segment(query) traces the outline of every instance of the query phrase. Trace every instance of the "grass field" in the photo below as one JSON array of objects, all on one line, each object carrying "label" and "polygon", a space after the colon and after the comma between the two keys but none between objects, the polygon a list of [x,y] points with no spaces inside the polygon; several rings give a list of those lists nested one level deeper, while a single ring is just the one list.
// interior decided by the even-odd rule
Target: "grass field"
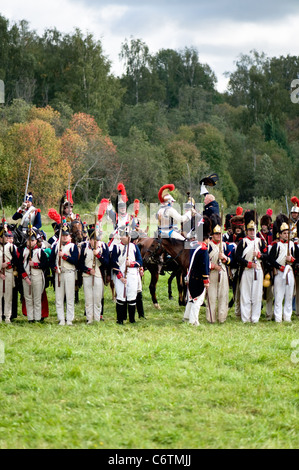
[{"label": "grass field", "polygon": [[226,448],[298,448],[298,417],[299,393],[297,355],[292,342],[299,339],[299,322],[296,316],[292,324],[278,324],[266,322],[263,314],[259,325],[243,324],[234,317],[233,308],[226,323],[222,325],[206,323],[204,308],[200,312],[201,325],[197,328],[182,322],[183,308],[167,298],[166,277],[161,277],[158,290],[162,310],[157,312],[151,304],[148,289],[149,278],[147,274],[144,283],[144,301],[147,319],[133,324],[117,325],[115,321],[115,307],[108,287],[105,296],[105,321],[98,324],[86,325],[84,316],[83,293],[76,307],[76,319],[73,327],[58,327],[52,288],[48,288],[51,316],[42,324],[28,324],[26,319],[20,315],[11,325],[0,324],[0,338],[5,351],[4,363],[0,363],[0,399],[1,403],[0,448],[139,448],[143,449]]},{"label": "grass field", "polygon": [[58,326],[52,286],[48,290],[50,317],[42,324],[28,324],[26,318],[21,315],[10,325],[0,323],[0,346],[5,353],[0,368],[0,395],[1,409],[0,432],[0,448],[49,448],[157,449],[238,448],[299,448],[298,408],[299,404],[299,320],[294,314],[292,324],[266,322],[264,312],[258,325],[244,324],[235,318],[233,307],[226,323],[210,325],[205,320],[205,309],[201,307],[200,324],[197,328],[182,322],[184,308],[178,306],[177,300],[169,301],[167,297],[167,276],[159,277],[158,296],[162,310],[157,312],[152,305],[148,291],[149,277],[146,272],[144,283],[144,303],[147,320],[137,320],[136,324],[116,325],[115,307],[108,286],[105,291],[105,321],[98,324],[85,325],[83,290],[80,291],[80,302],[76,306],[74,327]]}]

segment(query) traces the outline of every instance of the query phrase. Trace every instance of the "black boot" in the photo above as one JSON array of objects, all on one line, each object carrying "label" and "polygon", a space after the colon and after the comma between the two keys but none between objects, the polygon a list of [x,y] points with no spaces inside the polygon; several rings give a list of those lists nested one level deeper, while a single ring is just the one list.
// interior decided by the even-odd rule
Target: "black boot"
[{"label": "black boot", "polygon": [[145,319],[143,304],[142,292],[138,292],[137,294],[136,301],[136,305],[139,318],[143,318]]},{"label": "black boot", "polygon": [[104,298],[102,298],[101,303],[101,308],[100,321],[104,321],[103,315],[104,309]]},{"label": "black boot", "polygon": [[116,306],[117,322],[119,324],[123,324],[124,316],[124,309],[126,309],[126,306],[124,302],[122,301],[117,300],[116,302]]},{"label": "black boot", "polygon": [[132,301],[129,301],[128,304],[129,319],[130,323],[135,323],[135,316],[136,304],[136,300]]}]

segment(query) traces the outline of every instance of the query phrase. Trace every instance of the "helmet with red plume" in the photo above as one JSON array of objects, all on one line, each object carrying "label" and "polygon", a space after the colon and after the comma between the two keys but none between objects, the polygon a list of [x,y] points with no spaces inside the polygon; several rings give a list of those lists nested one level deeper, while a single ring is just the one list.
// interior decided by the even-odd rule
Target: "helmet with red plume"
[{"label": "helmet with red plume", "polygon": [[175,185],[173,184],[166,184],[161,187],[158,193],[158,197],[161,203],[168,201],[174,202],[175,201],[174,198],[168,193],[175,189]]}]

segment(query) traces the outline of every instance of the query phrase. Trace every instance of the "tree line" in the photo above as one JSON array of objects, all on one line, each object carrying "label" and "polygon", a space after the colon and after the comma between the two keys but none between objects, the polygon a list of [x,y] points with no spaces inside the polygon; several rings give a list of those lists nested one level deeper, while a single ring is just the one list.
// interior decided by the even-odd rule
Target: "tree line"
[{"label": "tree line", "polygon": [[142,39],[124,39],[119,55],[125,65],[122,77],[113,76],[109,59],[104,55],[101,42],[95,40],[92,34],[83,34],[78,28],[71,34],[63,34],[55,29],[47,29],[40,37],[25,20],[12,24],[0,15],[0,78],[5,84],[5,103],[0,110],[0,183],[4,201],[11,205],[22,199],[30,160],[32,160],[34,169],[30,183],[39,204],[48,206],[58,200],[71,174],[71,184],[76,202],[97,202],[103,197],[114,197],[117,183],[120,179],[125,183],[129,197],[138,198],[145,203],[156,201],[158,189],[168,181],[176,184],[176,200],[185,203],[187,190],[199,200],[199,180],[209,172],[216,172],[221,177],[215,194],[228,207],[266,197],[276,200],[299,193],[299,105],[290,101],[291,83],[299,74],[299,57],[293,56],[267,57],[266,53],[254,51],[247,55],[241,54],[235,64],[235,70],[228,73],[229,82],[227,92],[219,93],[216,88],[217,79],[209,65],[200,63],[200,53],[191,46],[181,50],[163,49],[152,55]]}]

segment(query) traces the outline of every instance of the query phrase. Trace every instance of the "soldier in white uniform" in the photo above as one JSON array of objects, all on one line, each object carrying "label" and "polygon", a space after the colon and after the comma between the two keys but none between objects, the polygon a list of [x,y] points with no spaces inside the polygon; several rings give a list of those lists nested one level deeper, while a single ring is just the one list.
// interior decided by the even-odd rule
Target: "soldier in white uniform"
[{"label": "soldier in white uniform", "polygon": [[16,247],[13,243],[13,238],[14,234],[9,230],[5,231],[6,225],[4,224],[0,230],[1,237],[0,242],[0,310],[1,314],[0,317],[0,322],[2,322],[2,299],[4,296],[4,314],[6,323],[11,323],[12,305],[12,300],[13,288],[15,284],[14,277],[14,268],[16,268],[18,263],[17,252]]},{"label": "soldier in white uniform", "polygon": [[230,225],[232,230],[232,234],[230,236],[228,242],[229,249],[231,253],[231,261],[229,269],[232,281],[233,297],[233,301],[235,304],[235,314],[237,318],[241,317],[240,300],[240,267],[236,260],[236,249],[238,244],[245,236],[245,220],[243,214],[243,208],[239,206],[236,211],[236,215],[234,215],[230,220]]},{"label": "soldier in white uniform", "polygon": [[129,319],[130,323],[135,323],[135,318],[136,302],[139,279],[139,270],[142,266],[142,258],[138,246],[130,242],[129,234],[127,229],[120,231],[120,243],[113,246],[111,257],[111,263],[116,293],[116,303],[117,323],[123,324],[123,321],[127,319],[127,308],[128,306]]},{"label": "soldier in white uniform", "polygon": [[[281,322],[283,320],[287,322],[291,322],[292,310],[292,302],[295,282],[293,270],[292,266],[295,261],[299,262],[299,248],[289,238],[289,233],[290,227],[288,223],[288,217],[281,214],[276,218],[276,222],[279,234],[279,241],[273,244],[269,254],[269,262],[274,268],[274,318],[276,322]],[[284,300],[284,308],[282,306]]]},{"label": "soldier in white uniform", "polygon": [[227,268],[231,261],[229,247],[221,241],[222,234],[220,217],[216,214],[212,214],[210,218],[212,223],[212,236],[208,244],[208,250],[210,262],[210,275],[209,298],[209,303],[207,307],[206,316],[207,321],[215,323],[217,320],[221,323],[225,322],[228,313],[229,291],[229,282]]},{"label": "soldier in white uniform", "polygon": [[82,272],[85,301],[85,307],[87,324],[92,324],[94,321],[99,322],[102,318],[102,300],[104,293],[104,269],[109,267],[110,258],[108,246],[101,239],[102,232],[100,230],[98,226],[95,228],[89,229],[89,240],[81,244],[79,262],[79,268]]},{"label": "soldier in white uniform", "polygon": [[43,248],[38,246],[37,241],[37,234],[33,229],[29,229],[31,233],[28,234],[27,245],[20,253],[20,269],[23,281],[22,282],[28,322],[40,322],[42,317],[42,297],[45,287],[45,277],[44,272],[48,266],[48,258]]},{"label": "soldier in white uniform", "polygon": [[178,239],[183,241],[186,239],[181,234],[177,226],[181,227],[181,223],[182,224],[189,222],[191,231],[191,221],[192,215],[196,215],[196,211],[191,207],[183,216],[178,213],[172,206],[172,205],[175,200],[169,192],[173,191],[176,187],[172,184],[168,184],[161,187],[158,193],[158,197],[161,204],[156,216],[158,220],[158,237],[165,238],[173,238]]},{"label": "soldier in white uniform", "polygon": [[236,251],[236,260],[240,266],[240,299],[241,319],[244,323],[249,322],[256,323],[260,320],[262,302],[263,286],[263,279],[262,260],[267,257],[267,249],[262,239],[256,237],[257,227],[257,220],[254,211],[248,211],[244,213],[245,223],[245,228],[247,236],[239,242]]},{"label": "soldier in white uniform", "polygon": [[130,217],[127,211],[127,205],[128,199],[125,187],[123,183],[119,183],[117,187],[118,195],[116,201],[116,211],[114,211],[111,201],[110,200],[107,209],[107,214],[113,224],[114,230],[110,238],[109,244],[108,245],[111,253],[115,244],[119,244],[120,242],[119,228],[129,227],[130,223]]},{"label": "soldier in white uniform", "polygon": [[[67,325],[72,325],[74,318],[75,284],[76,271],[79,255],[77,246],[73,243],[71,241],[70,229],[68,224],[64,223],[62,228],[61,237],[61,244],[60,240],[53,245],[49,261],[51,267],[55,273],[55,302],[59,325],[65,325],[65,321],[66,319]],[[64,297],[66,297],[66,317],[65,319],[64,305]]]},{"label": "soldier in white uniform", "polygon": [[62,218],[64,221],[69,223],[75,220],[76,220],[76,214],[73,213],[73,202],[72,193],[69,189],[64,196],[62,198],[60,202],[60,214],[62,214]]}]

